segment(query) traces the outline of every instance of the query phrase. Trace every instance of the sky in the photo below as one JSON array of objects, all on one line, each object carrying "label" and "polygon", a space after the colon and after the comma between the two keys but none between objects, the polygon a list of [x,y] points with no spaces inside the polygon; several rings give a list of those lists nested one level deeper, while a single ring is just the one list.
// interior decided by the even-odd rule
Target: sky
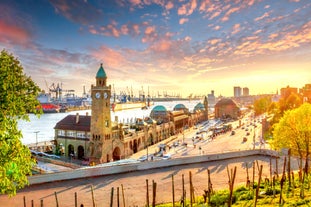
[{"label": "sky", "polygon": [[102,63],[108,78],[108,83],[118,93],[132,90],[136,96],[141,90],[153,96],[166,94],[186,97],[190,95],[208,95],[213,89],[216,96],[233,96],[233,86],[248,87],[251,95],[270,93],[276,93],[280,88],[288,86],[300,88],[311,81],[311,0],[305,0],[149,0],[5,0],[0,2],[0,50],[4,49],[19,59],[26,75],[30,76],[45,92],[53,84],[60,84],[64,90],[75,90],[78,96],[82,95],[84,86],[88,92],[95,81],[96,73]]}]

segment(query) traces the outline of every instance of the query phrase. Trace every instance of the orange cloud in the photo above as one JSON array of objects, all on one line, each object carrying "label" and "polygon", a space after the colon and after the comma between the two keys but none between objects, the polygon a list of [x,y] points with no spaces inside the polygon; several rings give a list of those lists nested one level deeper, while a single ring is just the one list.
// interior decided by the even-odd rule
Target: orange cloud
[{"label": "orange cloud", "polygon": [[0,41],[3,42],[13,42],[17,44],[23,44],[28,43],[31,37],[29,33],[24,29],[20,27],[12,25],[11,25],[0,19]]},{"label": "orange cloud", "polygon": [[182,18],[179,20],[179,24],[181,24],[181,25],[189,21],[189,19],[187,18]]}]

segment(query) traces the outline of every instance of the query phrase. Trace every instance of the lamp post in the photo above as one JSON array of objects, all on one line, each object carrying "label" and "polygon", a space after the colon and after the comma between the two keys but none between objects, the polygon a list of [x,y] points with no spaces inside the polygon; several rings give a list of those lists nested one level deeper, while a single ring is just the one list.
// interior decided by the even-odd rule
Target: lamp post
[{"label": "lamp post", "polygon": [[112,141],[112,153],[111,157],[112,155],[111,160],[114,161],[113,159],[114,159],[113,155],[114,147],[113,149],[113,144],[115,140],[113,138]]},{"label": "lamp post", "polygon": [[38,136],[37,136],[40,131],[36,131],[34,132],[36,135],[36,150],[38,150]]}]

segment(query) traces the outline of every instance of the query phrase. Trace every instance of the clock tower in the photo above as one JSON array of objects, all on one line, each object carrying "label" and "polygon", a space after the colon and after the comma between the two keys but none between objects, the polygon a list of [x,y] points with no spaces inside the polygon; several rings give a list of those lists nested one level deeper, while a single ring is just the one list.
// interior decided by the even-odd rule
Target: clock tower
[{"label": "clock tower", "polygon": [[91,133],[89,149],[89,154],[90,162],[101,163],[107,162],[111,159],[112,155],[111,148],[112,139],[111,134],[112,136],[111,118],[110,105],[111,89],[111,85],[107,86],[107,76],[104,69],[102,63],[96,75],[96,86],[92,85],[91,88],[92,105],[91,110],[92,110],[91,117]]}]

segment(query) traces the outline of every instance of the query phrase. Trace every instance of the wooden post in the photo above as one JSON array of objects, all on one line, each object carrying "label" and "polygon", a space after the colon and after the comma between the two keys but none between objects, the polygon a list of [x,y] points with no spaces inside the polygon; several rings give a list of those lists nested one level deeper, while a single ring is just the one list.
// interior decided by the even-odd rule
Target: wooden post
[{"label": "wooden post", "polygon": [[269,162],[270,170],[270,184],[271,182],[270,186],[272,183],[272,161],[271,156],[269,161],[270,163]]},{"label": "wooden post", "polygon": [[148,183],[148,179],[146,179],[146,191],[147,189],[146,194],[146,206],[149,207],[149,192]]},{"label": "wooden post", "polygon": [[26,207],[26,197],[24,195],[23,198],[24,207]]},{"label": "wooden post", "polygon": [[40,207],[44,207],[43,203],[43,199],[41,199],[40,202]]},{"label": "wooden post", "polygon": [[175,207],[175,198],[174,185],[174,177],[173,173],[171,177],[172,179],[172,206]]},{"label": "wooden post", "polygon": [[91,184],[91,189],[92,199],[93,207],[96,207],[94,193],[93,187]]},{"label": "wooden post", "polygon": [[182,207],[183,207],[187,206],[185,205],[186,201],[186,194],[184,184],[184,174],[182,174]]},{"label": "wooden post", "polygon": [[288,165],[287,169],[288,179],[288,185],[290,189],[291,187],[291,149],[288,149]]},{"label": "wooden post", "polygon": [[34,207],[34,200],[31,200],[31,207]]},{"label": "wooden post", "polygon": [[111,190],[110,203],[110,207],[113,207],[113,197],[114,191],[114,187],[112,187]]},{"label": "wooden post", "polygon": [[192,207],[193,203],[193,198],[192,193],[193,195],[192,189],[193,191],[192,186],[192,175],[190,170],[189,172],[189,185],[190,195],[189,193],[190,199],[190,206]]},{"label": "wooden post", "polygon": [[124,191],[123,184],[121,184],[122,192],[123,206],[123,207],[127,206],[125,204],[125,200]]},{"label": "wooden post", "polygon": [[246,170],[247,176],[246,187],[250,187],[249,173],[248,170],[248,164],[246,161]]},{"label": "wooden post", "polygon": [[229,174],[229,170],[227,166],[227,170],[229,181],[229,196],[228,207],[231,207],[232,203],[232,199],[234,184],[236,173],[236,171],[237,167],[235,165],[234,172],[233,172],[231,168],[231,174]]},{"label": "wooden post", "polygon": [[58,193],[54,192],[56,203],[56,207],[59,207],[58,201],[57,194]]},{"label": "wooden post", "polygon": [[119,187],[117,187],[117,207],[120,207],[119,192]]},{"label": "wooden post", "polygon": [[210,171],[211,170],[207,169],[208,177],[208,195],[207,193],[208,199],[208,205],[210,205],[210,198],[213,191],[212,185],[210,177]]},{"label": "wooden post", "polygon": [[279,175],[278,167],[278,159],[277,156],[275,162],[276,160],[276,172],[277,180],[279,177],[278,173]]},{"label": "wooden post", "polygon": [[152,181],[153,185],[152,184],[153,188],[152,187],[153,191],[153,197],[152,206],[155,207],[156,201],[156,186],[157,186],[156,182],[153,181],[155,180]]},{"label": "wooden post", "polygon": [[263,166],[261,164],[259,172],[258,184],[257,185],[255,198],[254,207],[256,207],[257,203],[257,200],[259,192],[261,178],[262,174],[262,170]]},{"label": "wooden post", "polygon": [[77,193],[76,191],[74,195],[75,197],[75,207],[78,207],[77,198]]},{"label": "wooden post", "polygon": [[283,186],[286,179],[285,170],[286,172],[286,157],[284,157],[283,170],[282,177],[280,183],[280,192],[279,205],[281,205],[283,200],[282,196],[283,190]]},{"label": "wooden post", "polygon": [[253,162],[253,171],[252,184],[252,188],[254,189],[255,173],[255,162]]}]

